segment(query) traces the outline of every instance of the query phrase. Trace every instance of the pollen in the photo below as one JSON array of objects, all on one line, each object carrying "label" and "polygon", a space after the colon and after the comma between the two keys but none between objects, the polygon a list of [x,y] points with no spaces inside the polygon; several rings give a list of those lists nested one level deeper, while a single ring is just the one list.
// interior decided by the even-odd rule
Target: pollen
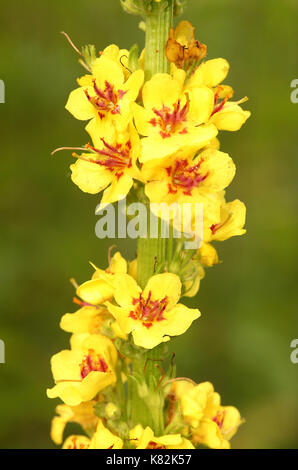
[{"label": "pollen", "polygon": [[107,372],[108,368],[108,366],[104,359],[92,349],[88,349],[88,354],[83,357],[83,361],[80,365],[81,377],[83,379],[88,376],[90,372],[94,371],[103,372]]},{"label": "pollen", "polygon": [[152,293],[150,290],[147,299],[144,298],[142,292],[139,296],[139,298],[134,298],[132,302],[136,307],[134,311],[131,311],[129,316],[135,320],[142,320],[143,325],[149,329],[155,321],[158,322],[164,320],[164,312],[168,305],[169,301],[167,296],[160,300],[152,300]]},{"label": "pollen", "polygon": [[181,189],[185,195],[191,195],[193,189],[198,187],[207,177],[208,173],[204,174],[200,173],[201,161],[194,165],[191,165],[187,159],[179,159],[181,160],[176,160],[174,165],[169,167],[166,169],[169,177],[171,181],[168,186],[169,193],[176,194],[179,189]]},{"label": "pollen", "polygon": [[160,110],[153,108],[153,111],[156,117],[151,119],[149,122],[153,127],[159,127],[160,129],[159,133],[164,139],[168,138],[177,133],[183,134],[187,133],[187,129],[184,124],[187,120],[187,116],[189,108],[189,97],[186,93],[186,104],[181,108],[181,100],[179,100],[173,104],[172,108],[164,105],[162,107]]}]

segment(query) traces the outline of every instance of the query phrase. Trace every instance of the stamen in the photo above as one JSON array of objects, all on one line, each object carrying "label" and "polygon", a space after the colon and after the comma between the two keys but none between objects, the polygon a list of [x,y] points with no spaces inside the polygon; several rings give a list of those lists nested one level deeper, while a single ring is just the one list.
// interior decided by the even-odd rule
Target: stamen
[{"label": "stamen", "polygon": [[58,152],[65,150],[72,150],[85,151],[89,149],[86,147],[61,147],[56,149],[52,152],[51,153],[52,156],[56,154]]},{"label": "stamen", "polygon": [[168,186],[169,193],[176,194],[179,188],[183,190],[183,194],[187,195],[191,195],[193,189],[197,187],[208,177],[209,173],[203,175],[199,172],[202,161],[200,161],[195,165],[191,166],[186,158],[185,159],[177,160],[173,166],[166,168],[168,175],[171,179],[171,182]]},{"label": "stamen", "polygon": [[168,297],[166,296],[161,300],[155,300],[155,301],[151,299],[152,293],[150,290],[147,299],[144,298],[142,293],[140,293],[139,298],[133,298],[132,304],[136,306],[135,310],[130,312],[129,316],[135,320],[140,320],[145,327],[149,329],[155,321],[159,322],[165,319],[163,315],[168,305],[169,301]]},{"label": "stamen", "polygon": [[189,104],[190,100],[188,94],[186,94],[186,103],[181,109],[181,100],[178,100],[178,102],[174,103],[172,109],[167,106],[163,105],[160,111],[153,107],[153,111],[157,118],[152,118],[149,122],[153,127],[160,126],[160,135],[164,138],[168,138],[172,135],[178,132],[178,133],[183,134],[187,133],[187,127],[181,128],[182,123],[187,121],[187,115],[189,108]]},{"label": "stamen", "polygon": [[82,379],[83,379],[88,376],[90,372],[94,371],[103,372],[107,372],[108,368],[108,366],[104,359],[92,349],[88,349],[88,354],[84,356],[82,363],[80,364],[81,374]]}]

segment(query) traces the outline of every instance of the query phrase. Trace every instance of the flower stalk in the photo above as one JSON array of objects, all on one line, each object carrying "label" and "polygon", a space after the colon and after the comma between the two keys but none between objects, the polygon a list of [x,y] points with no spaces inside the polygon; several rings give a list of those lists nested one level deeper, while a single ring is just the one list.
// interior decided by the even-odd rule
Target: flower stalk
[{"label": "flower stalk", "polygon": [[[172,28],[173,15],[181,13],[184,0],[120,0],[125,11],[141,16],[145,20],[146,42],[145,54],[139,55],[139,46],[135,43],[129,52],[112,43],[97,55],[95,46],[88,46],[79,51],[67,34],[68,41],[81,57],[80,63],[90,73],[78,79],[79,87],[70,93],[66,108],[76,119],[89,122],[85,128],[89,136],[85,146],[62,147],[53,152],[71,150],[76,161],[71,166],[71,180],[83,191],[90,194],[103,193],[99,210],[116,209],[112,206],[126,197],[129,202],[143,204],[146,227],[140,222],[141,210],[137,222],[130,219],[127,231],[134,226],[134,239],[138,236],[137,259],[125,260],[119,252],[108,252],[108,265],[104,270],[91,263],[94,270],[91,278],[81,284],[71,280],[75,290],[74,303],[80,307],[76,312],[63,315],[60,325],[63,330],[71,334],[70,348],[55,354],[50,361],[55,385],[46,391],[49,398],[60,398],[64,404],[58,406],[52,422],[51,438],[58,445],[62,445],[64,428],[69,421],[81,424],[84,435],[68,436],[63,445],[63,449],[192,449],[201,445],[220,449],[229,448],[231,439],[242,422],[239,411],[234,407],[221,405],[220,397],[210,382],[196,383],[189,379],[176,376],[174,356],[169,357],[167,344],[174,337],[184,334],[201,315],[199,309],[187,307],[182,298],[196,296],[206,269],[218,263],[219,257],[212,243],[245,233],[245,205],[237,199],[227,203],[224,192],[235,175],[235,165],[231,157],[222,151],[217,136],[220,130],[238,131],[251,114],[238,106],[246,100],[230,101],[234,90],[223,83],[228,73],[229,63],[223,58],[200,62],[206,57],[207,47],[194,38],[195,28],[187,21],[180,22],[176,29]],[[201,226],[197,226],[197,202],[203,207]],[[201,246],[192,244],[200,239],[199,233],[203,238]]]}]

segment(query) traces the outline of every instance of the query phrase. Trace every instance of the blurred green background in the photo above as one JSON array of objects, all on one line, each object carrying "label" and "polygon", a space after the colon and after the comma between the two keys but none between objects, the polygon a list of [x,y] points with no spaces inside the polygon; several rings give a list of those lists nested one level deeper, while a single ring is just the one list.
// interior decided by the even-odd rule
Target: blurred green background
[{"label": "blurred green background", "polygon": [[[187,303],[199,306],[203,316],[186,334],[171,342],[171,349],[177,353],[178,374],[198,381],[211,380],[222,396],[223,403],[237,405],[246,421],[233,440],[233,448],[296,448],[298,440],[298,365],[290,362],[290,341],[298,336],[296,291],[297,271],[297,156],[297,105],[290,102],[290,82],[297,77],[297,21],[298,5],[296,0],[239,1],[235,0],[190,0],[182,19],[189,19],[197,28],[197,37],[208,46],[208,58],[226,57],[232,66],[227,82],[236,89],[236,100],[248,94],[250,99],[245,108],[252,110],[252,117],[239,133],[221,133],[222,150],[230,153],[237,165],[237,175],[228,192],[228,199],[239,198],[247,203],[247,236],[226,241],[219,246],[220,258],[225,262],[208,271],[197,298]],[[62,145],[82,145],[87,139],[82,123],[73,119],[64,109],[68,94],[75,86],[75,79],[82,74],[76,55],[59,33],[66,30],[78,45],[94,43],[99,51],[112,42],[127,48],[136,42],[143,46],[144,36],[138,28],[138,19],[121,11],[118,0],[42,0],[12,0],[8,2],[0,1],[0,78],[6,83],[6,103],[0,105],[1,133],[1,262],[1,299],[0,336],[6,343],[6,364],[0,364],[0,448],[30,448],[53,447],[49,437],[49,429],[56,402],[46,398],[45,390],[52,382],[49,360],[54,353],[68,346],[68,335],[58,330],[61,314],[76,310],[72,303],[73,288],[67,280],[73,275],[80,283],[91,276],[90,259],[99,265],[106,266],[106,249],[113,242],[97,240],[94,230],[97,219],[93,213],[100,197],[84,195],[70,180],[69,164],[73,161],[67,152],[50,158],[50,151]],[[117,244],[125,255],[134,256],[135,247],[131,240]]]}]

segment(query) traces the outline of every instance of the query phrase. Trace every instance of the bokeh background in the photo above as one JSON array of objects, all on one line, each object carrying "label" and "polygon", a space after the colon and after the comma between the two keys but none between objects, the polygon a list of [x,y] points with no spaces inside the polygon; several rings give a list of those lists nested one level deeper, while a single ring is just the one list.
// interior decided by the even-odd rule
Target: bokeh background
[{"label": "bokeh background", "polygon": [[[208,58],[225,57],[232,64],[228,82],[235,88],[237,100],[247,94],[250,99],[245,108],[252,110],[252,117],[239,133],[222,133],[222,149],[231,154],[237,165],[237,175],[228,192],[228,199],[239,198],[247,203],[247,236],[226,241],[219,246],[220,258],[225,262],[208,271],[197,298],[187,303],[199,306],[203,316],[185,335],[171,342],[171,349],[177,353],[178,374],[200,381],[211,380],[222,396],[224,404],[235,404],[247,420],[233,440],[233,448],[297,448],[298,436],[298,365],[290,362],[290,341],[298,336],[296,289],[297,275],[297,117],[298,105],[290,102],[290,82],[297,77],[297,21],[298,5],[296,0],[276,0],[240,2],[236,0],[190,0],[182,19],[189,19],[196,25],[198,38],[208,45]],[[54,447],[49,438],[50,421],[57,402],[47,399],[45,390],[52,382],[49,360],[54,353],[68,346],[68,336],[58,329],[61,314],[76,310],[72,303],[73,288],[67,280],[73,276],[80,282],[89,278],[91,271],[88,260],[106,266],[106,248],[113,242],[97,240],[94,230],[97,219],[94,214],[99,197],[83,195],[71,182],[69,166],[73,159],[67,152],[50,158],[50,151],[61,145],[80,145],[87,142],[82,123],[73,119],[63,108],[68,94],[75,86],[75,78],[82,73],[75,54],[59,33],[66,30],[78,45],[94,43],[99,51],[112,42],[128,48],[135,42],[143,46],[144,36],[138,28],[138,18],[123,13],[117,0],[42,0],[12,0],[8,2],[0,1],[0,77],[6,83],[6,103],[0,105],[1,159],[1,283],[0,337],[6,342],[6,364],[0,364],[0,448],[43,448]],[[134,257],[135,246],[131,241],[117,243],[124,254]]]}]

